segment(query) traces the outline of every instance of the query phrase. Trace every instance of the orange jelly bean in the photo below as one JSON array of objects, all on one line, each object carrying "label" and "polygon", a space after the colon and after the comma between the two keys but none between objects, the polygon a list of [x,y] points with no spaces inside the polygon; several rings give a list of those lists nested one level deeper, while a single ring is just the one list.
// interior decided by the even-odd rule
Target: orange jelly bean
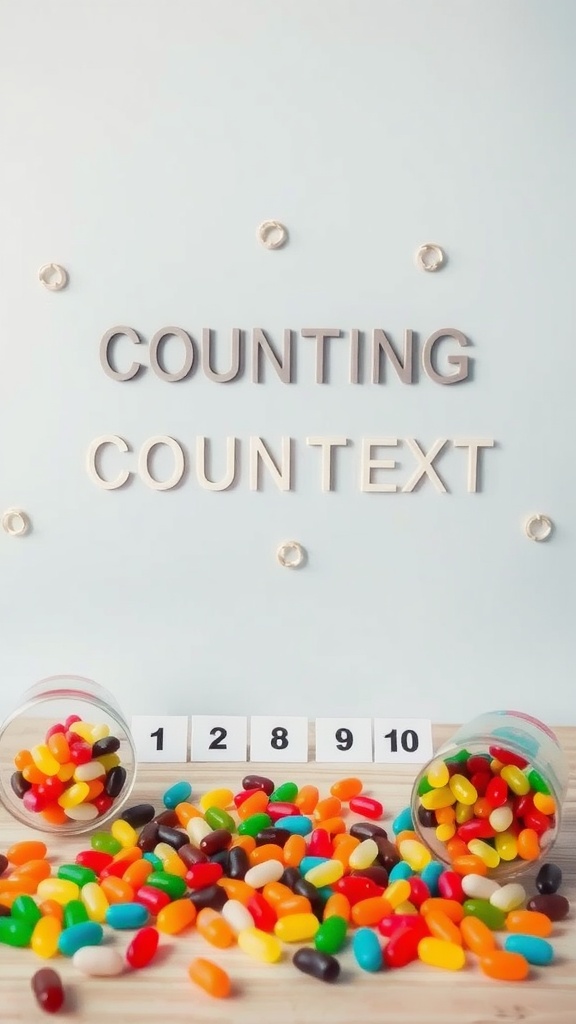
[{"label": "orange jelly bean", "polygon": [[469,853],[468,848],[465,842],[456,835],[446,842],[446,850],[448,855],[452,861],[457,857],[466,855]]},{"label": "orange jelly bean", "polygon": [[360,843],[359,838],[346,834],[340,834],[335,837],[334,849],[332,855],[332,859],[340,861],[346,870],[349,866],[349,861],[352,853]]},{"label": "orange jelly bean", "polygon": [[33,763],[32,755],[29,750],[21,750],[15,755],[14,760],[14,765],[17,770],[22,771],[27,767]]},{"label": "orange jelly bean", "polygon": [[544,914],[538,911],[518,910],[509,912],[506,917],[505,926],[508,931],[522,934],[538,936],[542,938],[546,938],[552,933],[552,921]]},{"label": "orange jelly bean", "polygon": [[342,807],[341,800],[336,797],[332,796],[319,801],[316,806],[312,815],[315,822],[320,822],[330,818],[339,817]]},{"label": "orange jelly bean", "polygon": [[233,838],[230,848],[238,847],[244,850],[249,856],[256,847],[256,842],[255,838],[249,835],[238,835]]},{"label": "orange jelly bean", "polygon": [[332,785],[330,789],[330,794],[343,802],[347,802],[352,798],[361,794],[363,789],[363,783],[361,779],[354,777],[348,777],[339,780]]},{"label": "orange jelly bean", "polygon": [[274,909],[278,918],[289,916],[296,914],[310,914],[312,910],[310,901],[307,897],[294,893],[290,896],[280,900],[274,904]]},{"label": "orange jelly bean", "polygon": [[235,936],[230,926],[220,913],[211,908],[206,907],[200,910],[196,918],[196,926],[198,931],[206,941],[219,948],[228,948],[235,940]]},{"label": "orange jelly bean", "polygon": [[47,745],[53,757],[62,765],[68,763],[70,759],[70,749],[69,744],[64,733],[55,733],[48,738]]},{"label": "orange jelly bean", "polygon": [[110,904],[134,902],[134,888],[123,878],[118,878],[112,875],[102,879],[100,886]]},{"label": "orange jelly bean", "polygon": [[275,844],[271,843],[267,843],[260,846],[256,846],[253,851],[249,854],[249,862],[251,866],[271,860],[277,860],[283,862],[283,848]]},{"label": "orange jelly bean", "polygon": [[265,812],[268,805],[269,799],[268,795],[262,790],[259,790],[243,801],[237,809],[238,817],[243,821],[257,813]]},{"label": "orange jelly bean", "polygon": [[322,819],[321,826],[324,831],[328,832],[330,836],[346,833],[346,825],[344,821],[341,817],[338,816]]},{"label": "orange jelly bean", "polygon": [[330,917],[334,916],[343,918],[346,922],[350,922],[351,912],[351,907],[350,902],[346,896],[342,893],[335,893],[327,899],[323,912],[323,920],[327,920]]},{"label": "orange jelly bean", "polygon": [[145,884],[148,877],[154,868],[150,861],[144,859],[140,859],[129,864],[122,876],[123,880],[129,884],[136,891]]},{"label": "orange jelly bean", "polygon": [[63,922],[64,906],[56,901],[51,899],[47,899],[39,904],[39,908],[42,915],[56,918],[62,925]]},{"label": "orange jelly bean", "polygon": [[540,849],[538,835],[533,829],[524,829],[519,832],[517,839],[517,850],[518,856],[524,860],[530,861],[538,859],[540,855]]},{"label": "orange jelly bean", "polygon": [[195,906],[187,898],[183,898],[174,901],[161,909],[157,916],[156,925],[159,931],[168,934],[178,934],[185,929],[194,923],[197,913]]},{"label": "orange jelly bean", "polygon": [[34,785],[40,784],[46,781],[47,776],[33,763],[31,763],[22,770],[22,774],[26,781]]},{"label": "orange jelly bean", "polygon": [[518,953],[495,950],[480,957],[479,963],[482,971],[488,976],[494,979],[509,981],[517,981],[524,980],[530,971],[528,961]]},{"label": "orange jelly bean", "polygon": [[46,859],[35,859],[27,862],[14,870],[10,878],[17,878],[28,877],[40,881],[51,876],[52,869],[51,864]]},{"label": "orange jelly bean", "polygon": [[474,874],[486,876],[488,872],[487,864],[479,857],[473,854],[462,855],[454,858],[452,865],[454,871],[462,876],[470,874]]},{"label": "orange jelly bean", "polygon": [[474,813],[477,818],[486,819],[490,817],[490,815],[494,809],[494,805],[489,800],[484,797],[480,797],[475,803],[473,809],[474,809]]},{"label": "orange jelly bean", "polygon": [[436,909],[431,911],[425,915],[424,919],[431,935],[442,940],[462,945],[462,936],[459,928],[448,916],[443,910]]},{"label": "orange jelly bean", "polygon": [[449,806],[437,809],[435,812],[435,816],[437,824],[452,824],[455,822],[456,814],[455,810],[453,806]]},{"label": "orange jelly bean", "polygon": [[203,817],[203,813],[191,804],[187,802],[183,802],[176,805],[175,812],[180,826],[185,827],[188,822],[193,818],[198,817]]},{"label": "orange jelly bean", "polygon": [[456,900],[440,898],[441,897],[431,897],[423,902],[420,908],[420,912],[424,917],[428,914],[437,910],[442,911],[454,924],[460,924],[464,917],[464,910],[462,905]]},{"label": "orange jelly bean", "polygon": [[301,861],[306,854],[307,846],[305,838],[297,834],[292,834],[284,846],[282,859],[284,864],[288,867],[298,867]]},{"label": "orange jelly bean", "polygon": [[319,791],[317,787],[313,785],[304,785],[299,791],[294,800],[294,804],[298,807],[303,815],[307,815],[312,814],[317,805],[319,798]]},{"label": "orange jelly bean", "polygon": [[225,998],[229,996],[231,991],[231,983],[228,974],[220,967],[212,961],[202,958],[195,958],[189,966],[188,971],[190,979],[215,998]]},{"label": "orange jelly bean", "polygon": [[223,887],[229,899],[236,900],[246,906],[250,899],[255,895],[256,891],[253,887],[249,885],[240,879],[236,879],[220,878],[216,884]]},{"label": "orange jelly bean", "polygon": [[465,946],[478,956],[483,956],[489,953],[496,948],[496,942],[493,932],[483,921],[470,915],[464,917],[460,924],[460,930],[463,942]]},{"label": "orange jelly bean", "polygon": [[15,843],[6,851],[6,856],[9,862],[16,865],[23,865],[32,860],[45,859],[47,851],[45,843],[41,841],[28,840]]},{"label": "orange jelly bean", "polygon": [[280,882],[270,882],[265,884],[262,890],[262,895],[268,904],[274,908],[282,901],[291,898],[294,894],[289,887]]},{"label": "orange jelly bean", "polygon": [[53,802],[41,811],[40,814],[50,825],[61,825],[69,820],[64,809],[58,803]]},{"label": "orange jelly bean", "polygon": [[393,909],[388,900],[381,896],[364,899],[354,904],[351,909],[351,919],[353,923],[359,926],[369,926],[378,924],[384,918],[392,915]]}]

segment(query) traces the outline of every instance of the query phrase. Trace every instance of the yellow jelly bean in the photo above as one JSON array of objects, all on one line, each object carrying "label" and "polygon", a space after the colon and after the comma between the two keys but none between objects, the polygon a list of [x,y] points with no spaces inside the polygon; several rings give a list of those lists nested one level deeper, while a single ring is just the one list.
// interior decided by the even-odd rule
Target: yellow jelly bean
[{"label": "yellow jelly bean", "polygon": [[92,726],[91,731],[91,739],[89,742],[95,743],[99,740],[104,738],[110,735],[110,727],[106,723],[96,724],[97,725]]},{"label": "yellow jelly bean", "polygon": [[399,904],[395,907],[395,913],[400,914],[417,915],[419,912],[417,908],[408,900],[406,900]]},{"label": "yellow jelly bean", "polygon": [[490,869],[495,868],[500,864],[500,855],[497,850],[482,840],[475,839],[468,842],[468,848],[471,854],[479,857],[486,865]]},{"label": "yellow jelly bean", "polygon": [[263,962],[272,963],[276,962],[280,959],[282,952],[282,946],[280,940],[274,935],[265,932],[255,927],[243,929],[238,935],[237,938],[238,945],[246,954],[259,961]]},{"label": "yellow jelly bean", "polygon": [[312,940],[318,930],[320,923],[315,914],[309,913],[296,913],[279,918],[275,924],[274,928],[274,932],[278,939],[285,942],[300,942]]},{"label": "yellow jelly bean", "polygon": [[58,951],[58,940],[63,926],[57,917],[51,915],[47,915],[39,919],[35,925],[32,935],[30,944],[33,951],[39,956],[43,958],[50,958],[56,955]]},{"label": "yellow jelly bean", "polygon": [[130,824],[122,819],[117,819],[112,824],[110,830],[113,837],[119,842],[123,848],[130,848],[136,846],[138,838],[138,833]]},{"label": "yellow jelly bean", "polygon": [[518,850],[517,840],[514,834],[506,831],[505,832],[497,833],[494,840],[496,850],[502,861],[511,861],[516,859]]},{"label": "yellow jelly bean", "polygon": [[50,750],[47,744],[39,744],[31,748],[30,752],[35,766],[46,776],[57,776],[61,766]]},{"label": "yellow jelly bean", "polygon": [[502,762],[495,758],[490,762],[490,769],[493,774],[499,774],[504,766]]},{"label": "yellow jelly bean", "polygon": [[514,765],[507,765],[501,770],[500,775],[507,783],[510,789],[517,795],[521,796],[527,794],[530,789],[530,784],[528,778],[521,769]]},{"label": "yellow jelly bean", "polygon": [[65,809],[75,807],[84,802],[88,797],[90,790],[89,785],[84,782],[73,783],[68,789],[67,788],[58,799],[58,804]]},{"label": "yellow jelly bean", "polygon": [[188,869],[175,850],[172,849],[170,854],[165,857],[163,861],[163,867],[166,872],[180,877],[184,877]]},{"label": "yellow jelly bean", "polygon": [[436,828],[435,833],[437,839],[441,842],[446,842],[454,836],[456,832],[456,828],[455,824],[441,824]]},{"label": "yellow jelly bean", "polygon": [[154,855],[158,857],[164,864],[168,857],[175,853],[175,849],[168,844],[164,842],[159,842],[155,847],[153,851]]},{"label": "yellow jelly bean", "polygon": [[70,880],[51,877],[41,880],[38,884],[36,892],[39,902],[47,900],[53,900],[60,904],[64,905],[71,900],[78,900],[80,893],[79,886]]},{"label": "yellow jelly bean", "polygon": [[404,902],[409,898],[411,890],[409,883],[406,879],[395,879],[386,889],[383,894],[384,899],[395,909],[400,904]]},{"label": "yellow jelly bean", "polygon": [[423,844],[416,840],[407,839],[399,843],[398,849],[403,860],[406,861],[415,872],[420,873],[431,860],[431,853]]},{"label": "yellow jelly bean", "polygon": [[121,761],[120,756],[116,753],[110,753],[99,756],[97,759],[102,765],[107,773],[109,771],[114,767],[120,765]]},{"label": "yellow jelly bean", "polygon": [[455,798],[458,802],[468,805],[473,805],[478,798],[478,792],[469,779],[464,776],[459,774],[455,774],[450,778],[449,787]]},{"label": "yellow jelly bean", "polygon": [[533,797],[534,806],[541,812],[547,815],[551,815],[555,813],[556,809],[556,802],[552,796],[538,792],[536,792]]},{"label": "yellow jelly bean", "polygon": [[107,911],[109,907],[109,902],[103,890],[97,882],[88,882],[81,889],[80,897],[86,909],[89,919],[102,924],[105,920]]},{"label": "yellow jelly bean", "polygon": [[216,807],[221,809],[225,809],[233,803],[233,793],[230,789],[221,788],[210,791],[200,798],[200,805],[203,811],[207,810],[211,807]]},{"label": "yellow jelly bean", "polygon": [[464,803],[457,802],[455,806],[455,819],[457,824],[461,825],[472,819],[474,816],[474,809],[473,805],[468,805]]},{"label": "yellow jelly bean", "polygon": [[421,961],[429,965],[450,970],[459,970],[465,965],[465,954],[461,945],[434,937],[425,937],[418,943],[418,956]]},{"label": "yellow jelly bean", "polygon": [[309,882],[318,888],[332,884],[342,877],[344,873],[344,866],[340,860],[335,859],[331,859],[313,867],[305,874],[305,880]]},{"label": "yellow jelly bean", "polygon": [[93,743],[92,734],[92,725],[83,721],[71,723],[69,731],[81,737],[86,742],[91,745]]},{"label": "yellow jelly bean", "polygon": [[420,801],[423,807],[428,810],[436,810],[443,807],[450,806],[456,803],[456,797],[448,785],[439,789],[433,789],[421,796]]},{"label": "yellow jelly bean", "polygon": [[349,868],[352,870],[362,870],[372,865],[378,856],[378,847],[374,839],[368,838],[363,841],[351,851],[349,858]]},{"label": "yellow jelly bean", "polygon": [[448,785],[450,776],[448,767],[443,760],[437,760],[430,765],[427,774],[427,781],[433,788],[442,788]]},{"label": "yellow jelly bean", "polygon": [[63,782],[66,782],[73,778],[77,766],[74,763],[71,762],[61,765],[57,775],[58,779]]}]

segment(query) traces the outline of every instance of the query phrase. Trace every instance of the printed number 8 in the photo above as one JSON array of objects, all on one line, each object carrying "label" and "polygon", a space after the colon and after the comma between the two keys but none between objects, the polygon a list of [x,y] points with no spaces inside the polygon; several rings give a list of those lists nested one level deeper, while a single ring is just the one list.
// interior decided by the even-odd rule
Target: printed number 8
[{"label": "printed number 8", "polygon": [[286,728],[282,727],[274,727],[272,731],[271,745],[274,750],[285,750],[288,746],[288,733]]}]

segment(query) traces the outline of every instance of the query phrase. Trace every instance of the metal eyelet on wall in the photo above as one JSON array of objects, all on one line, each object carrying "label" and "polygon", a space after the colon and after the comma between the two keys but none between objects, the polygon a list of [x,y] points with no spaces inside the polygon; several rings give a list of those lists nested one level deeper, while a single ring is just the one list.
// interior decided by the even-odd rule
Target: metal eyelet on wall
[{"label": "metal eyelet on wall", "polygon": [[1,521],[3,530],[9,535],[15,537],[23,536],[30,530],[31,526],[30,519],[26,512],[21,509],[15,508],[10,508],[3,513]]},{"label": "metal eyelet on wall", "polygon": [[538,542],[547,540],[553,532],[554,526],[553,522],[547,515],[541,514],[532,514],[526,521],[524,525],[526,536],[531,540]]},{"label": "metal eyelet on wall", "polygon": [[67,286],[69,278],[67,271],[63,266],[55,263],[48,263],[39,268],[38,274],[38,278],[45,288],[51,291],[58,291],[63,289]]},{"label": "metal eyelet on wall", "polygon": [[277,550],[277,559],[280,565],[284,567],[293,569],[301,567],[306,562],[306,553],[301,544],[295,541],[286,541],[279,546]]},{"label": "metal eyelet on wall", "polygon": [[446,256],[442,248],[438,245],[434,243],[425,243],[419,247],[416,253],[416,262],[420,269],[429,272],[433,272],[438,270],[446,263]]},{"label": "metal eyelet on wall", "polygon": [[257,231],[257,236],[262,245],[271,250],[282,248],[286,243],[288,239],[288,230],[281,222],[274,220],[267,220],[260,224]]}]

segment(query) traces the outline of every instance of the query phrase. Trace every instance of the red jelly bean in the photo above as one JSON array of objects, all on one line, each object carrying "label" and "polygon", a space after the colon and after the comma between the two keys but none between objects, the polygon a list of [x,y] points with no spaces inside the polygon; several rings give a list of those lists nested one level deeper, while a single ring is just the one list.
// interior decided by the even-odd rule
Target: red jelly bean
[{"label": "red jelly bean", "polygon": [[491,780],[484,795],[493,808],[502,806],[506,803],[508,796],[508,785],[505,780],[498,776],[494,776]]},{"label": "red jelly bean", "polygon": [[[391,968],[400,968],[417,959],[418,953],[418,944],[425,935],[420,925],[415,922],[415,925],[406,924],[396,930],[387,943],[383,955],[385,964]],[[424,921],[423,919],[414,915],[416,922]]]},{"label": "red jelly bean", "polygon": [[45,735],[45,743],[47,743],[51,736],[66,732],[66,726],[60,723],[57,723],[48,729]]},{"label": "red jelly bean", "polygon": [[287,802],[277,801],[279,802],[270,802],[266,808],[266,812],[274,823],[283,817],[290,816],[300,816],[301,812],[297,805]]},{"label": "red jelly bean", "polygon": [[79,742],[70,744],[70,761],[78,766],[88,762],[92,760],[92,747],[82,740]]},{"label": "red jelly bean", "polygon": [[415,915],[405,914],[394,914],[380,920],[377,925],[378,932],[385,937],[390,937],[394,935],[405,926],[415,927],[420,930],[420,938],[428,936],[430,933],[427,925],[423,917]]},{"label": "red jelly bean", "polygon": [[462,903],[467,899],[462,886],[462,877],[455,872],[451,871],[445,871],[438,877],[438,892],[442,898],[456,901]]},{"label": "red jelly bean", "polygon": [[111,854],[105,852],[90,849],[81,851],[76,855],[75,862],[77,864],[89,868],[99,874],[114,861]]},{"label": "red jelly bean", "polygon": [[57,1012],[62,1007],[64,1000],[64,991],[60,977],[57,972],[52,969],[44,968],[36,972],[31,979],[31,985],[36,999],[40,1007],[45,1011],[51,1013]]},{"label": "red jelly bean", "polygon": [[76,714],[71,714],[65,719],[64,726],[65,729],[68,730],[70,729],[71,725],[82,721],[81,717]]},{"label": "red jelly bean", "polygon": [[534,808],[532,792],[519,797],[516,797],[512,804],[513,812],[516,818],[522,818]]},{"label": "red jelly bean", "polygon": [[238,793],[233,797],[233,801],[236,808],[240,807],[245,801],[257,793],[262,791],[260,788],[256,789],[245,789]]},{"label": "red jelly bean", "polygon": [[132,940],[126,951],[126,959],[130,966],[137,969],[145,967],[154,957],[158,948],[159,934],[156,928],[149,926],[139,930]]},{"label": "red jelly bean", "polygon": [[273,932],[277,919],[277,915],[275,911],[260,893],[255,893],[247,902],[246,906],[254,921],[255,927],[265,932]]},{"label": "red jelly bean", "polygon": [[408,879],[410,887],[410,894],[407,899],[418,909],[425,900],[430,898],[431,894],[429,889],[425,882],[418,876],[413,876]]},{"label": "red jelly bean", "polygon": [[333,841],[329,833],[325,829],[317,828],[311,833],[307,848],[308,855],[331,858],[333,851]]},{"label": "red jelly bean", "polygon": [[135,892],[134,900],[147,908],[151,914],[155,916],[166,906],[171,902],[171,897],[166,893],[152,886],[143,885]]},{"label": "red jelly bean", "polygon": [[32,786],[24,795],[22,799],[23,804],[27,810],[33,813],[39,813],[47,807],[51,801],[47,796],[38,791],[38,786]]},{"label": "red jelly bean", "polygon": [[484,772],[475,772],[470,776],[470,781],[476,790],[479,796],[485,795],[487,788],[493,777],[490,773]]},{"label": "red jelly bean", "polygon": [[466,763],[467,772],[471,775],[477,772],[487,773],[490,775],[489,767],[490,763],[489,759],[481,755],[471,755],[468,759]]},{"label": "red jelly bean", "polygon": [[56,776],[46,778],[45,782],[38,785],[37,790],[38,794],[46,798],[50,803],[58,800],[64,791],[65,787],[64,783]]},{"label": "red jelly bean", "polygon": [[365,796],[358,796],[350,799],[349,804],[350,810],[371,819],[378,819],[382,817],[384,812],[383,805],[378,801],[372,798]]},{"label": "red jelly bean", "polygon": [[514,765],[520,768],[524,768],[528,763],[528,761],[520,755],[499,746],[489,746],[489,754],[505,765]]},{"label": "red jelly bean", "polygon": [[190,889],[201,889],[214,884],[223,876],[223,868],[219,863],[215,862],[196,863],[190,867],[185,876],[185,881]]},{"label": "red jelly bean", "polygon": [[382,895],[384,889],[376,884],[369,878],[361,875],[355,876],[349,875],[341,878],[336,881],[333,886],[334,890],[345,895],[352,906],[364,899],[370,898]]},{"label": "red jelly bean", "polygon": [[549,817],[534,807],[525,814],[523,819],[524,821],[525,827],[533,830],[539,835],[541,835],[549,829],[551,825]]},{"label": "red jelly bean", "polygon": [[99,816],[101,816],[106,813],[112,806],[114,802],[113,798],[104,793],[95,798],[92,802],[97,809]]},{"label": "red jelly bean", "polygon": [[458,827],[457,831],[457,835],[467,843],[471,840],[479,838],[482,839],[493,838],[496,833],[488,819],[477,818],[469,821]]}]

